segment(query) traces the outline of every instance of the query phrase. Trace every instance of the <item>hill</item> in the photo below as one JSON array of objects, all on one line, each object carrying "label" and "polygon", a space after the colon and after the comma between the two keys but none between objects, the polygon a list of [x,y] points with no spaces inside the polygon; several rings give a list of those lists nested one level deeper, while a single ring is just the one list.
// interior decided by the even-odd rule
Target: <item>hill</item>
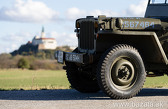
[{"label": "hill", "polygon": [[0,54],[0,69],[5,69],[18,68],[19,66],[18,67],[19,60],[24,59],[29,60],[27,61],[30,67],[28,68],[33,70],[40,69],[45,69],[58,70],[62,69],[62,67],[63,65],[57,63],[57,60],[55,60],[54,55],[55,51],[60,50],[67,51],[65,52],[70,52],[73,50],[68,46],[62,46],[58,47],[54,50],[44,50],[36,51],[35,47],[29,46],[31,45],[25,44],[27,45],[22,45],[19,49],[9,54]]}]

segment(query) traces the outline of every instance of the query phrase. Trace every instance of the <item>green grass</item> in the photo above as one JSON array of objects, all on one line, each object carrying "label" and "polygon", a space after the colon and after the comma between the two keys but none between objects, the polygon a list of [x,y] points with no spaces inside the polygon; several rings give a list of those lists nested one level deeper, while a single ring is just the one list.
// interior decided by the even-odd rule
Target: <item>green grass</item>
[{"label": "green grass", "polygon": [[168,88],[168,76],[166,75],[158,77],[148,77],[147,76],[146,81],[144,85],[145,88]]},{"label": "green grass", "polygon": [[8,70],[0,70],[0,89],[3,90],[18,90],[22,89],[27,90],[32,90],[49,89],[68,89],[70,85],[69,84],[68,80],[67,80],[65,71],[61,70],[61,71],[41,70],[33,71],[35,70],[23,70],[15,69],[12,69]]},{"label": "green grass", "polygon": [[[58,71],[44,70],[36,70],[38,71],[32,70],[24,70],[14,69],[10,69],[8,70],[0,70],[0,90],[18,90],[22,89],[27,90],[33,90],[50,89],[69,89],[70,84],[69,83],[66,77],[66,72],[62,70]],[[147,88],[168,88],[168,76],[164,75],[166,76],[156,77],[147,77],[144,87]]]}]

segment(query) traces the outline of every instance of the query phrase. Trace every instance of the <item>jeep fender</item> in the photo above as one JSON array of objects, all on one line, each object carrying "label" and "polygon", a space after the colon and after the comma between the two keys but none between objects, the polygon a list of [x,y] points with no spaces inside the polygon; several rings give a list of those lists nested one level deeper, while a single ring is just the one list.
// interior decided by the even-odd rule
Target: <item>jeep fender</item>
[{"label": "jeep fender", "polygon": [[[161,64],[168,64],[167,58],[165,53],[159,40],[156,33],[155,32],[151,32],[129,31],[118,31],[108,32],[108,34],[106,30],[106,34],[105,32],[100,32],[99,34],[99,38],[97,39],[99,44],[101,44],[102,48],[103,48],[105,44],[105,42],[107,46],[110,41],[111,45],[112,46],[116,44],[128,44],[135,47],[139,52],[142,57],[144,62],[146,63]],[[106,41],[102,41],[102,39],[107,39]],[[103,34],[102,36],[100,35]],[[117,42],[116,40],[117,38]],[[101,48],[100,46],[99,48]],[[102,37],[104,38],[101,38]]]}]

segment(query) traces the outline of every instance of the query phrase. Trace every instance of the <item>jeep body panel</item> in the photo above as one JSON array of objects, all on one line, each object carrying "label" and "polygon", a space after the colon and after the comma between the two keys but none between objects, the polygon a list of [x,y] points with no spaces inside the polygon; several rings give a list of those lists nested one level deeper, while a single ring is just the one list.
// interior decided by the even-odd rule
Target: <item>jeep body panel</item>
[{"label": "jeep body panel", "polygon": [[[119,18],[113,17],[100,16],[97,18],[90,17],[79,19],[76,22],[76,29],[78,40],[78,48],[79,54],[83,54],[82,55],[78,57],[83,57],[83,55],[88,58],[86,59],[79,59],[83,61],[76,62],[79,63],[84,64],[89,63],[93,63],[95,59],[95,57],[97,58],[98,57],[109,48],[115,45],[120,44],[128,44],[135,47],[140,53],[147,67],[148,66],[152,64],[160,64],[164,66],[166,66],[168,63],[167,57],[164,50],[162,46],[162,44],[165,40],[165,35],[167,36],[167,31],[162,28],[167,28],[166,22],[161,22],[161,20],[160,19],[148,18],[143,18],[117,17]],[[165,31],[165,33],[166,34],[161,34],[160,35],[159,31]],[[65,57],[64,56],[65,61],[69,61],[69,60],[65,58],[68,56],[64,55]],[[69,58],[73,58],[71,54]]]},{"label": "jeep body panel", "polygon": [[[111,46],[111,44],[115,45],[120,43],[129,44],[137,48],[145,62],[150,63],[157,63],[168,64],[167,59],[167,58],[158,38],[155,32],[149,32],[131,31],[116,31],[112,32],[105,32],[107,33],[101,32],[99,34],[99,38],[97,40],[97,50],[99,51],[103,51]],[[105,36],[102,36],[103,35]]]},{"label": "jeep body panel", "polygon": [[[89,16],[85,18],[81,18],[76,20],[75,32],[76,32],[78,40],[78,48],[77,46],[78,52],[75,54],[79,54],[79,56],[75,55],[73,54],[75,53],[68,53],[64,52],[63,55],[63,60],[73,62],[80,63],[81,65],[85,65],[97,62],[102,54],[111,47],[116,45],[119,44],[127,44],[132,46],[136,48],[140,54],[144,62],[146,70],[151,71],[157,67],[147,67],[150,66],[158,66],[157,69],[159,68],[161,69],[168,70],[167,66],[168,62],[167,58],[168,56],[168,21],[167,17],[168,17],[167,13],[163,13],[167,11],[166,10],[164,12],[160,12],[161,14],[156,13],[156,8],[160,6],[159,10],[164,10],[168,5],[166,0],[165,1],[165,3],[159,4],[151,3],[151,0],[149,0],[149,1],[145,16],[147,18],[137,17],[106,17],[105,15],[101,15],[97,17]],[[77,61],[76,61],[77,57],[82,58]]]}]

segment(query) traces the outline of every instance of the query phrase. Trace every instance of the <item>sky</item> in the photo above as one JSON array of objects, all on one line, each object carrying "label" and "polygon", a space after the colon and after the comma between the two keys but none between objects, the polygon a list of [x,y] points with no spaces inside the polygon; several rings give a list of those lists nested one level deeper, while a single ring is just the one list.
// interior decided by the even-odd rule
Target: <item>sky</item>
[{"label": "sky", "polygon": [[66,45],[73,46],[77,46],[77,40],[76,36],[74,32],[75,26],[75,20],[79,18],[83,18],[87,16],[93,16],[98,17],[98,15],[105,15],[109,17],[142,17],[144,16],[148,0],[1,0],[0,3],[0,53],[9,53],[19,48],[22,44],[26,44],[27,42],[32,40],[35,35],[39,35],[40,37],[41,31],[43,25],[45,29],[46,37],[55,38],[58,46]]}]

